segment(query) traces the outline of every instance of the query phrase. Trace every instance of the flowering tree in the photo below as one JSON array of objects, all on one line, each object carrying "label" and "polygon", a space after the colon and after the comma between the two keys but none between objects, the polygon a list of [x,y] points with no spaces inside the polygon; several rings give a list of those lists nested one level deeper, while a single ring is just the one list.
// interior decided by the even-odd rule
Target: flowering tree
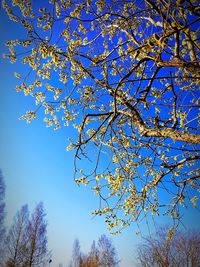
[{"label": "flowering tree", "polygon": [[[16,73],[21,82],[15,89],[35,98],[37,108],[20,117],[28,122],[35,119],[39,110],[44,110],[45,115],[44,120],[47,125],[59,129],[62,125],[74,127],[77,132],[77,138],[71,142],[67,149],[75,149],[75,178],[78,184],[91,184],[94,191],[100,197],[101,203],[99,207],[94,213],[100,215],[105,214],[109,229],[119,227],[116,232],[133,221],[149,214],[170,214],[173,219],[180,219],[179,206],[186,206],[189,200],[195,207],[199,192],[199,176],[198,166],[200,157],[199,152],[200,137],[198,119],[199,97],[198,93],[200,76],[199,53],[199,31],[197,26],[200,20],[198,1],[171,1],[155,0],[136,1],[100,0],[96,1],[88,0],[53,0],[41,2],[41,7],[32,4],[31,0],[23,1],[8,1],[2,0],[2,4],[10,19],[20,24],[25,28],[27,35],[6,43],[10,52],[3,56],[13,62],[20,58],[25,65],[27,75]],[[81,170],[82,160],[88,160],[90,168]]]}]

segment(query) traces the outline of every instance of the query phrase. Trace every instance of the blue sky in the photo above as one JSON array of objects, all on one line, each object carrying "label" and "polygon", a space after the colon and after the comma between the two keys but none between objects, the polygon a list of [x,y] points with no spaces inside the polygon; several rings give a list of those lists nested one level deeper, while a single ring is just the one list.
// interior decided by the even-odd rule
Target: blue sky
[{"label": "blue sky", "polygon": [[74,239],[78,237],[80,241],[83,252],[87,252],[93,240],[97,240],[103,233],[111,237],[118,252],[119,258],[123,260],[121,266],[129,266],[134,259],[134,245],[137,240],[135,233],[138,230],[136,226],[132,226],[128,231],[124,231],[123,235],[116,236],[110,235],[102,218],[97,217],[93,218],[91,211],[98,207],[98,200],[94,194],[89,188],[83,186],[79,187],[73,182],[73,156],[72,152],[66,152],[67,139],[69,128],[63,128],[58,131],[45,127],[42,117],[28,125],[25,121],[20,121],[18,118],[25,113],[26,110],[34,106],[34,100],[25,97],[20,93],[16,93],[15,88],[17,81],[14,76],[14,71],[19,71],[22,67],[19,63],[11,64],[6,60],[2,58],[2,53],[6,52],[7,48],[3,46],[4,41],[11,39],[19,33],[16,25],[8,21],[6,16],[1,12],[0,18],[1,31],[2,33],[0,50],[1,54],[0,63],[1,67],[0,116],[1,129],[0,136],[0,164],[6,183],[6,226],[9,227],[13,217],[17,210],[27,202],[31,211],[39,201],[43,201],[47,215],[48,227],[48,239],[49,249],[52,250],[52,266],[57,266],[61,262],[65,267],[69,263]]},{"label": "blue sky", "polygon": [[[120,267],[124,267],[133,266],[136,244],[141,241],[140,237],[135,234],[138,230],[136,223],[124,230],[121,235],[115,236],[111,236],[107,230],[103,218],[99,217],[93,218],[91,211],[98,207],[98,200],[94,194],[89,188],[83,186],[79,187],[73,181],[73,152],[66,152],[67,141],[67,137],[72,134],[70,128],[62,128],[58,131],[45,127],[42,116],[28,125],[24,122],[17,119],[35,105],[33,99],[25,97],[20,93],[15,93],[15,85],[18,83],[14,76],[14,71],[18,72],[23,71],[22,67],[19,63],[11,64],[0,56],[1,77],[0,100],[0,123],[1,127],[0,136],[0,164],[6,183],[6,213],[7,211],[6,224],[8,228],[12,220],[13,216],[19,208],[27,202],[31,211],[39,201],[43,201],[47,215],[48,227],[48,239],[49,249],[52,250],[52,266],[58,266],[59,263],[63,263],[64,267],[67,266],[70,260],[73,243],[75,238],[79,238],[83,252],[87,252],[93,240],[97,240],[101,234],[105,234],[111,237],[121,260]],[[1,9],[0,18],[0,29],[1,33],[0,54],[6,52],[7,48],[3,46],[3,43],[18,36],[21,32],[17,24],[10,23]],[[197,227],[197,223],[200,217],[198,212],[193,209],[185,213],[184,221],[186,226]],[[147,226],[144,222],[140,225],[143,235],[148,234]],[[164,218],[160,222],[164,224],[166,222]]]}]

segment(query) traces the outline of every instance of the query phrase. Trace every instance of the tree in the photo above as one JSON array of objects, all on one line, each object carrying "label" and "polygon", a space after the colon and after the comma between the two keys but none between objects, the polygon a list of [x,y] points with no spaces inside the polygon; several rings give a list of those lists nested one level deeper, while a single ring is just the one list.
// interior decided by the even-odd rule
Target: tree
[{"label": "tree", "polygon": [[117,267],[119,262],[117,258],[117,254],[115,248],[112,244],[111,240],[110,240],[104,235],[103,235],[99,238],[98,242],[98,246],[95,245],[95,241],[92,243],[90,252],[87,254],[83,254],[80,249],[80,244],[78,239],[76,239],[74,243],[72,256],[72,260],[70,264],[71,267]]},{"label": "tree", "polygon": [[24,266],[25,262],[24,249],[25,249],[27,240],[25,238],[27,233],[29,216],[28,205],[25,205],[21,207],[21,208],[16,214],[13,220],[13,222],[6,238],[5,247],[6,247],[4,252],[6,252],[7,259],[6,266],[9,267],[20,267]]},{"label": "tree", "polygon": [[78,239],[75,239],[73,246],[72,257],[72,259],[71,266],[76,267],[80,267],[81,257],[82,259],[82,254],[80,248],[80,243]]},{"label": "tree", "polygon": [[90,252],[86,255],[84,255],[82,254],[80,262],[80,267],[99,267],[100,265],[99,259],[98,250],[95,245],[95,241],[93,241]]},{"label": "tree", "polygon": [[1,171],[0,169],[0,240],[2,241],[4,239],[5,233],[4,221],[5,215],[5,205],[4,201],[5,195],[5,185],[2,172]]},{"label": "tree", "polygon": [[115,248],[112,244],[111,240],[110,240],[105,236],[107,235],[103,235],[99,238],[98,243],[98,254],[100,263],[99,266],[102,267],[106,266],[109,267],[117,267],[119,261],[118,261],[116,252]]},{"label": "tree", "polygon": [[[136,1],[100,0],[96,1],[88,0],[73,1],[63,0],[51,0],[49,4],[42,2],[40,8],[28,1],[12,1],[12,8],[3,0],[2,4],[10,19],[22,25],[28,34],[17,40],[13,40],[6,43],[10,51],[5,57],[14,63],[19,57],[26,66],[27,75],[16,73],[16,77],[22,81],[15,89],[35,98],[37,108],[20,117],[28,122],[35,119],[40,109],[44,110],[46,126],[53,126],[55,130],[60,128],[62,124],[73,126],[77,132],[77,138],[71,141],[67,149],[75,149],[75,179],[78,184],[91,184],[94,191],[101,199],[101,206],[93,213],[99,215],[105,214],[109,229],[117,228],[116,233],[125,226],[150,214],[170,214],[173,219],[180,219],[179,206],[186,206],[191,202],[195,207],[199,194],[199,147],[200,141],[198,116],[199,99],[198,94],[200,73],[198,28],[200,12],[197,1],[172,1],[155,0]],[[81,170],[82,160],[88,160],[87,170]],[[166,198],[160,197],[165,193]]]},{"label": "tree", "polygon": [[91,249],[88,256],[88,265],[86,266],[91,267],[99,267],[99,264],[100,262],[98,248],[97,249],[96,245],[94,240],[91,246]]},{"label": "tree", "polygon": [[37,266],[41,264],[45,261],[46,261],[46,257],[48,253],[47,248],[47,232],[46,230],[47,224],[45,220],[45,214],[42,201],[36,206],[36,207],[29,222],[26,237],[27,242],[26,244],[25,251],[25,255],[26,261],[25,266],[28,267]]},{"label": "tree", "polygon": [[6,239],[5,245],[6,249],[5,250],[7,258],[6,265],[8,267],[27,267],[38,266],[45,262],[49,262],[50,256],[47,250],[47,237],[46,228],[47,224],[45,220],[45,214],[42,201],[36,207],[32,215],[30,220],[29,217],[29,213],[27,204],[21,207],[21,208],[16,214],[14,218]]},{"label": "tree", "polygon": [[5,234],[6,230],[5,229],[4,218],[5,220],[5,205],[4,201],[5,195],[5,185],[2,173],[0,169],[0,267],[1,265],[4,257],[4,247],[3,249]]},{"label": "tree", "polygon": [[138,256],[139,262],[141,267],[152,267],[150,266],[159,267],[194,267],[200,265],[200,233],[196,231],[180,232],[180,231],[173,234],[172,229],[168,230],[168,232],[166,228],[160,228],[154,237],[150,236],[144,239],[143,243],[139,245],[138,252]]}]

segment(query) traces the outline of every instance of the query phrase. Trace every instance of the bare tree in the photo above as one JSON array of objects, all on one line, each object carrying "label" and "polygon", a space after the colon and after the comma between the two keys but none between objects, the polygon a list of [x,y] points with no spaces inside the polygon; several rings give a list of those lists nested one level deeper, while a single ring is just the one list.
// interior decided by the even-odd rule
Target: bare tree
[{"label": "bare tree", "polygon": [[4,221],[5,217],[5,204],[4,200],[5,196],[5,184],[2,172],[0,169],[0,265],[1,267],[3,263],[4,253],[4,247],[5,233],[6,233]]},{"label": "bare tree", "polygon": [[17,213],[14,218],[13,222],[8,233],[5,244],[5,248],[4,253],[5,253],[7,257],[6,266],[9,267],[20,267],[24,266],[25,262],[24,251],[26,247],[26,241],[27,243],[26,237],[25,239],[27,233],[29,220],[29,216],[28,205],[24,205]]},{"label": "bare tree", "polygon": [[99,256],[98,249],[96,246],[95,241],[92,242],[94,243],[92,243],[90,251],[88,255],[88,267],[99,267],[100,260]]},{"label": "bare tree", "polygon": [[114,246],[110,240],[104,235],[103,235],[99,238],[97,247],[94,240],[92,244],[91,248],[88,254],[85,254],[81,252],[80,248],[80,244],[78,239],[75,240],[73,248],[72,260],[70,266],[73,267],[118,267],[119,262],[117,258],[117,254]]},{"label": "bare tree", "polygon": [[80,266],[82,259],[82,254],[80,248],[80,243],[78,239],[75,239],[73,246],[72,257],[72,259],[71,266],[76,267],[80,267]]},{"label": "bare tree", "polygon": [[82,255],[80,263],[80,267],[99,267],[100,265],[98,250],[95,244],[95,241],[93,241],[90,252],[86,255]]},{"label": "bare tree", "polygon": [[146,267],[193,267],[200,266],[200,232],[196,231],[179,232],[173,233],[172,229],[167,231],[167,228],[161,228],[156,234],[155,236],[150,236],[144,239],[144,242],[139,245],[138,250],[138,254],[139,266]]},{"label": "bare tree", "polygon": [[[75,178],[77,183],[92,184],[92,188],[101,199],[101,205],[93,213],[99,215],[104,214],[110,230],[117,226],[116,233],[133,221],[151,214],[170,214],[173,219],[180,219],[179,206],[191,203],[196,206],[199,193],[199,149],[200,139],[198,122],[200,65],[199,60],[199,6],[197,1],[153,0],[140,1],[110,0],[83,0],[79,1],[51,0],[49,5],[43,0],[39,9],[30,1],[12,1],[13,8],[4,0],[2,4],[10,19],[23,26],[27,34],[18,39],[6,43],[10,52],[3,56],[14,63],[19,57],[26,66],[27,75],[16,73],[16,77],[20,79],[20,84],[15,89],[35,98],[37,106],[35,110],[28,111],[21,118],[29,122],[35,118],[39,109],[44,110],[47,125],[58,129],[64,124],[73,126],[77,132],[76,138],[70,141],[68,149],[75,149]],[[87,170],[81,170],[82,160],[88,160]],[[169,197],[161,199],[157,196],[164,193]],[[192,193],[194,188],[196,194]]]},{"label": "bare tree", "polygon": [[105,267],[103,266],[112,267],[117,267],[119,262],[117,258],[117,255],[116,250],[113,244],[112,245],[112,241],[107,238],[106,235],[103,235],[99,238],[98,243],[98,249],[99,263],[99,267]]},{"label": "bare tree", "polygon": [[47,224],[45,220],[45,214],[42,201],[36,206],[36,207],[29,222],[27,231],[26,236],[26,246],[24,256],[25,254],[26,261],[25,266],[27,267],[38,266],[44,262],[48,253],[47,248],[47,232],[46,230]]}]

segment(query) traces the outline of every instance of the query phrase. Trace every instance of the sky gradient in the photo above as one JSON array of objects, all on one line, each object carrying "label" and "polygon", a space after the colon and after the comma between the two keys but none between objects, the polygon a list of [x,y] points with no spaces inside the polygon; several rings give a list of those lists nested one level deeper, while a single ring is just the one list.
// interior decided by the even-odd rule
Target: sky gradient
[{"label": "sky gradient", "polygon": [[[23,34],[16,24],[8,20],[2,8],[0,14],[1,41],[0,46],[1,87],[0,92],[0,123],[1,127],[0,136],[0,167],[2,170],[6,185],[6,225],[8,229],[14,215],[23,205],[27,203],[31,211],[39,201],[43,201],[47,215],[48,229],[48,246],[52,253],[52,262],[51,266],[56,266],[60,263],[67,267],[70,261],[73,243],[75,238],[79,238],[81,246],[83,252],[88,252],[93,240],[97,241],[101,234],[105,234],[112,239],[118,253],[118,256],[121,261],[120,267],[125,267],[134,266],[134,261],[136,245],[141,241],[141,237],[136,235],[138,228],[136,223],[124,230],[121,235],[115,236],[111,236],[107,230],[103,218],[99,217],[93,218],[91,211],[98,207],[98,199],[89,188],[84,186],[78,187],[73,180],[73,152],[66,152],[67,141],[67,137],[72,134],[71,129],[62,127],[58,132],[45,127],[42,116],[28,125],[24,122],[17,119],[35,105],[34,100],[30,97],[24,97],[22,93],[16,93],[15,88],[17,81],[14,76],[14,71],[18,72],[23,71],[23,67],[19,62],[11,64],[6,60],[2,58],[2,53],[7,52],[7,48],[2,43],[11,39],[15,39],[18,35]],[[198,212],[194,209],[186,211],[183,221],[186,227],[192,227],[197,228],[200,217]],[[148,234],[148,227],[144,220],[140,225],[143,235]],[[167,223],[165,218],[159,221],[163,224]]]}]

